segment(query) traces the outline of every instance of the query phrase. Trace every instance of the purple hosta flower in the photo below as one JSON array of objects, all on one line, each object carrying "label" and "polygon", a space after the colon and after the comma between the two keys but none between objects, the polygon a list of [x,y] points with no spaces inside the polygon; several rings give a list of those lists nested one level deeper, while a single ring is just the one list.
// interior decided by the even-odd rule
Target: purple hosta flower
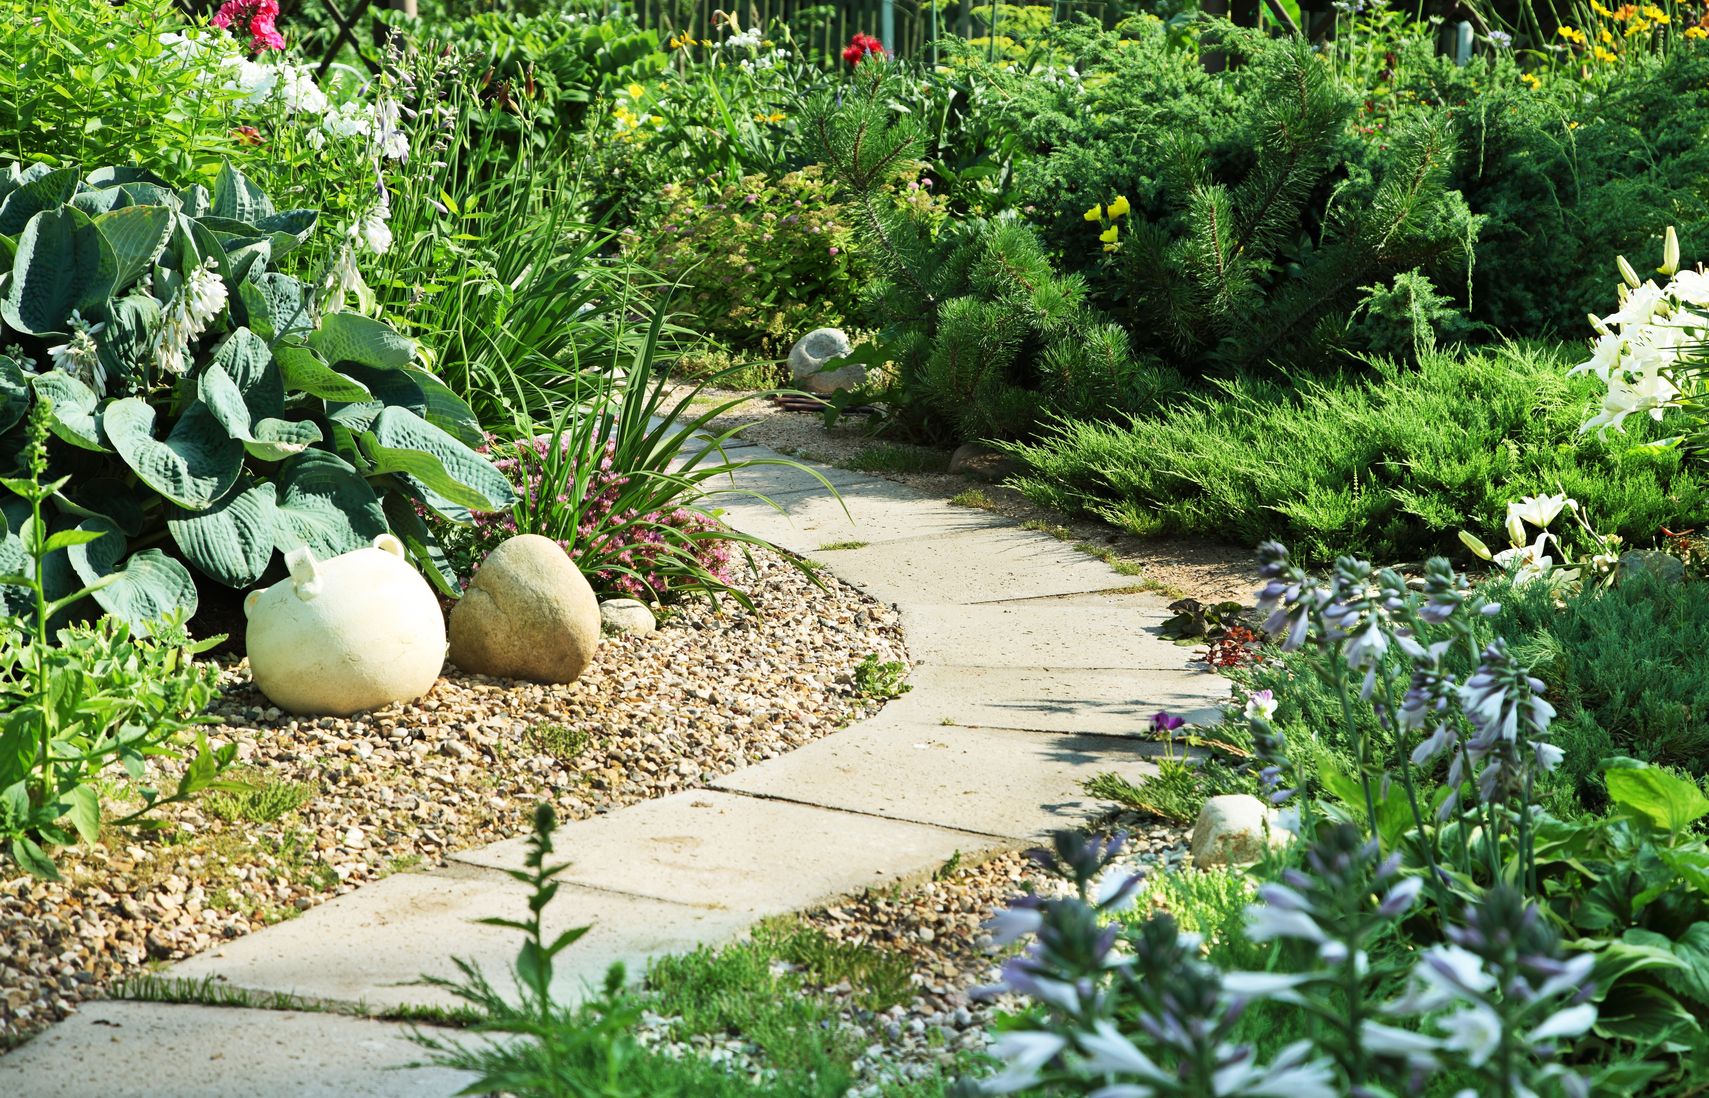
[{"label": "purple hosta flower", "polygon": [[1105,837],[1087,837],[1074,832],[1060,831],[1053,834],[1051,849],[1039,848],[1029,851],[1029,856],[1045,871],[1061,879],[1073,882],[1083,896],[1087,894],[1089,885],[1107,869],[1126,845],[1127,834],[1120,831]]},{"label": "purple hosta flower", "polygon": [[1460,689],[1460,705],[1476,731],[1465,749],[1470,761],[1479,766],[1478,781],[1479,796],[1489,803],[1518,792],[1531,765],[1547,771],[1560,763],[1563,754],[1547,742],[1548,727],[1556,711],[1542,696],[1546,685],[1513,659],[1504,640],[1499,638],[1486,647],[1479,667]]},{"label": "purple hosta flower", "polygon": [[1286,870],[1280,880],[1259,886],[1256,903],[1246,908],[1248,938],[1260,942],[1286,938],[1315,945],[1320,963],[1338,966],[1350,960],[1361,970],[1365,963],[1363,945],[1379,927],[1397,920],[1410,911],[1421,889],[1422,879],[1399,876],[1399,854],[1384,859],[1375,840],[1363,841],[1357,828],[1343,822],[1325,833],[1307,852],[1305,870]]},{"label": "purple hosta flower", "polygon": [[1060,1035],[1041,1032],[1018,1031],[1005,1034],[994,1043],[991,1051],[1005,1065],[1002,1073],[981,1083],[980,1090],[986,1094],[1008,1094],[1031,1088],[1038,1082],[1040,1073],[1047,1064],[1061,1054],[1067,1048],[1068,1040]]},{"label": "purple hosta flower", "polygon": [[1469,584],[1465,577],[1454,569],[1448,560],[1439,557],[1430,559],[1425,565],[1424,590],[1426,601],[1418,615],[1433,626],[1445,623],[1464,605],[1472,599]]},{"label": "purple hosta flower", "polygon": [[1415,1066],[1435,1066],[1435,1051],[1452,1053],[1451,1061],[1471,1068],[1508,1093],[1534,1093],[1542,1082],[1556,1079],[1567,1094],[1584,1094],[1584,1080],[1555,1063],[1559,1041],[1582,1036],[1596,1022],[1597,1009],[1589,1000],[1595,990],[1588,982],[1596,961],[1590,952],[1563,959],[1558,938],[1537,907],[1509,885],[1497,884],[1467,910],[1463,924],[1446,928],[1450,941],[1425,951],[1419,958],[1402,997],[1384,1008],[1387,1014],[1428,1018],[1426,1025],[1438,1033],[1415,1033],[1373,1023],[1364,1027],[1368,1046],[1381,1054],[1405,1058]]}]

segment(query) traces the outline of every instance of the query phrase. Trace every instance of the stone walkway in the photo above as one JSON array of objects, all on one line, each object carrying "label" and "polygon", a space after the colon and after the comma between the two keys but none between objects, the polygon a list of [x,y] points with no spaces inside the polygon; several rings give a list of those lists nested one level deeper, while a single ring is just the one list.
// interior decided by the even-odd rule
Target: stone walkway
[{"label": "stone walkway", "polygon": [[[1138,777],[1150,768],[1151,745],[1134,736],[1159,708],[1181,713],[1212,706],[1225,695],[1223,681],[1190,666],[1190,652],[1159,637],[1165,603],[1111,568],[1047,536],[982,512],[933,501],[885,480],[819,467],[842,500],[800,469],[768,464],[747,469],[738,482],[783,508],[736,494],[724,499],[732,525],[823,563],[838,576],[901,609],[913,660],[912,690],[867,722],[697,788],[563,826],[556,855],[572,864],[547,915],[548,933],[589,922],[595,929],[559,959],[558,986],[569,999],[620,960],[638,975],[649,957],[732,940],[763,917],[796,912],[866,888],[920,882],[957,855],[966,860],[1028,843],[1093,812],[1080,783],[1103,770]],[[90,1006],[0,1061],[0,1092],[16,1098],[87,1095],[447,1096],[466,1082],[450,1071],[392,1069],[416,1056],[400,1025],[335,1014],[109,1001]],[[526,891],[499,870],[522,865],[521,839],[463,852],[442,869],[395,874],[267,929],[179,963],[160,974],[262,993],[286,993],[356,1012],[455,1002],[448,995],[415,983],[422,974],[455,977],[451,956],[474,960],[503,987],[519,941],[513,933],[474,924],[479,917],[522,915]],[[739,456],[778,457],[760,447],[743,446]]]}]

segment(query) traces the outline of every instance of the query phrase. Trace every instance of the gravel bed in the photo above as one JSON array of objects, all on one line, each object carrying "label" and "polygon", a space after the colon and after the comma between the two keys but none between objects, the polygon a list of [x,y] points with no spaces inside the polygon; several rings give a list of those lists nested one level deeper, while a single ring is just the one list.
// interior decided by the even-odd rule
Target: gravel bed
[{"label": "gravel bed", "polygon": [[[1066,887],[1042,875],[1026,853],[1017,851],[940,873],[936,879],[910,889],[873,891],[800,916],[803,921],[835,940],[903,954],[911,961],[917,994],[913,1001],[876,1014],[855,1004],[853,991],[846,985],[819,989],[839,1003],[841,1022],[867,1044],[855,1066],[859,1083],[849,1098],[876,1097],[885,1081],[922,1078],[950,1069],[957,1059],[985,1051],[994,1013],[1017,1008],[1018,1000],[977,994],[997,981],[1004,953],[996,948],[984,926],[994,912],[1023,892],[1051,892]],[[763,1078],[769,1070],[757,1048],[737,1035],[681,1035],[675,1019],[650,1014],[643,1018],[640,1035],[647,1045],[677,1055],[691,1054],[720,1063],[749,1078]],[[1112,871],[1146,873],[1184,871],[1190,829],[1125,812],[1106,823],[1106,828],[1126,830],[1130,841]]]},{"label": "gravel bed", "polygon": [[699,601],[671,612],[652,636],[606,636],[593,665],[576,684],[558,687],[509,683],[449,670],[425,699],[343,719],[297,719],[282,714],[250,685],[246,664],[227,664],[211,739],[237,743],[245,779],[260,789],[240,797],[212,794],[164,813],[173,826],[158,834],[114,833],[99,845],[60,852],[61,883],[20,877],[0,881],[0,1048],[5,1048],[154,962],[175,960],[278,921],[392,872],[438,863],[449,852],[523,834],[535,803],[549,798],[567,820],[687,788],[823,736],[879,707],[856,693],[854,669],[866,656],[905,661],[898,614],[829,577],[821,591],[776,553],[758,550],[736,584],[754,595],[755,614],[725,600],[721,611]]}]

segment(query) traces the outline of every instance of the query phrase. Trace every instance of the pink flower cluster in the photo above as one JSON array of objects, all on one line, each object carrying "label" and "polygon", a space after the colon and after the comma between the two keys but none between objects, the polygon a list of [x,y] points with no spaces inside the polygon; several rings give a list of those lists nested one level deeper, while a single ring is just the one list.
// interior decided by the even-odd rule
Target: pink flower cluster
[{"label": "pink flower cluster", "polygon": [[286,41],[274,25],[281,12],[277,0],[225,0],[210,22],[214,27],[224,29],[237,25],[246,28],[251,36],[249,47],[251,54],[258,54],[266,50],[283,50]]},{"label": "pink flower cluster", "polygon": [[[607,442],[597,471],[590,475],[571,536],[555,538],[596,588],[650,601],[662,598],[686,569],[680,558],[686,555],[715,579],[725,583],[733,556],[726,540],[699,536],[717,529],[717,524],[703,513],[680,507],[643,514],[632,508],[618,510],[621,495],[630,478],[612,470],[615,442]],[[542,437],[527,441],[503,442],[492,438],[482,452],[512,455],[494,458],[494,465],[504,474],[524,501],[517,509],[548,529],[521,530],[512,511],[475,515],[476,549],[481,557],[504,540],[521,532],[556,534],[563,511],[575,511],[577,502],[564,490],[553,499],[543,499],[545,474],[551,439]],[[569,440],[559,440],[564,453],[570,450]]]}]

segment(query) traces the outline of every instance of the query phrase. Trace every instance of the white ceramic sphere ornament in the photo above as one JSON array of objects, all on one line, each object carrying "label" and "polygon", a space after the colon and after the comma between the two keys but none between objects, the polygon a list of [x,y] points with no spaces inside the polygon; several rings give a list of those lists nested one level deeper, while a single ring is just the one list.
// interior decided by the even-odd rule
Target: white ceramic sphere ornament
[{"label": "white ceramic sphere ornament", "polygon": [[382,534],[370,546],[322,562],[305,546],[285,554],[289,577],[245,599],[247,649],[254,683],[276,706],[295,714],[342,716],[422,696],[432,688],[442,668],[447,648],[445,621],[432,588],[404,559],[404,546],[393,534]]}]

